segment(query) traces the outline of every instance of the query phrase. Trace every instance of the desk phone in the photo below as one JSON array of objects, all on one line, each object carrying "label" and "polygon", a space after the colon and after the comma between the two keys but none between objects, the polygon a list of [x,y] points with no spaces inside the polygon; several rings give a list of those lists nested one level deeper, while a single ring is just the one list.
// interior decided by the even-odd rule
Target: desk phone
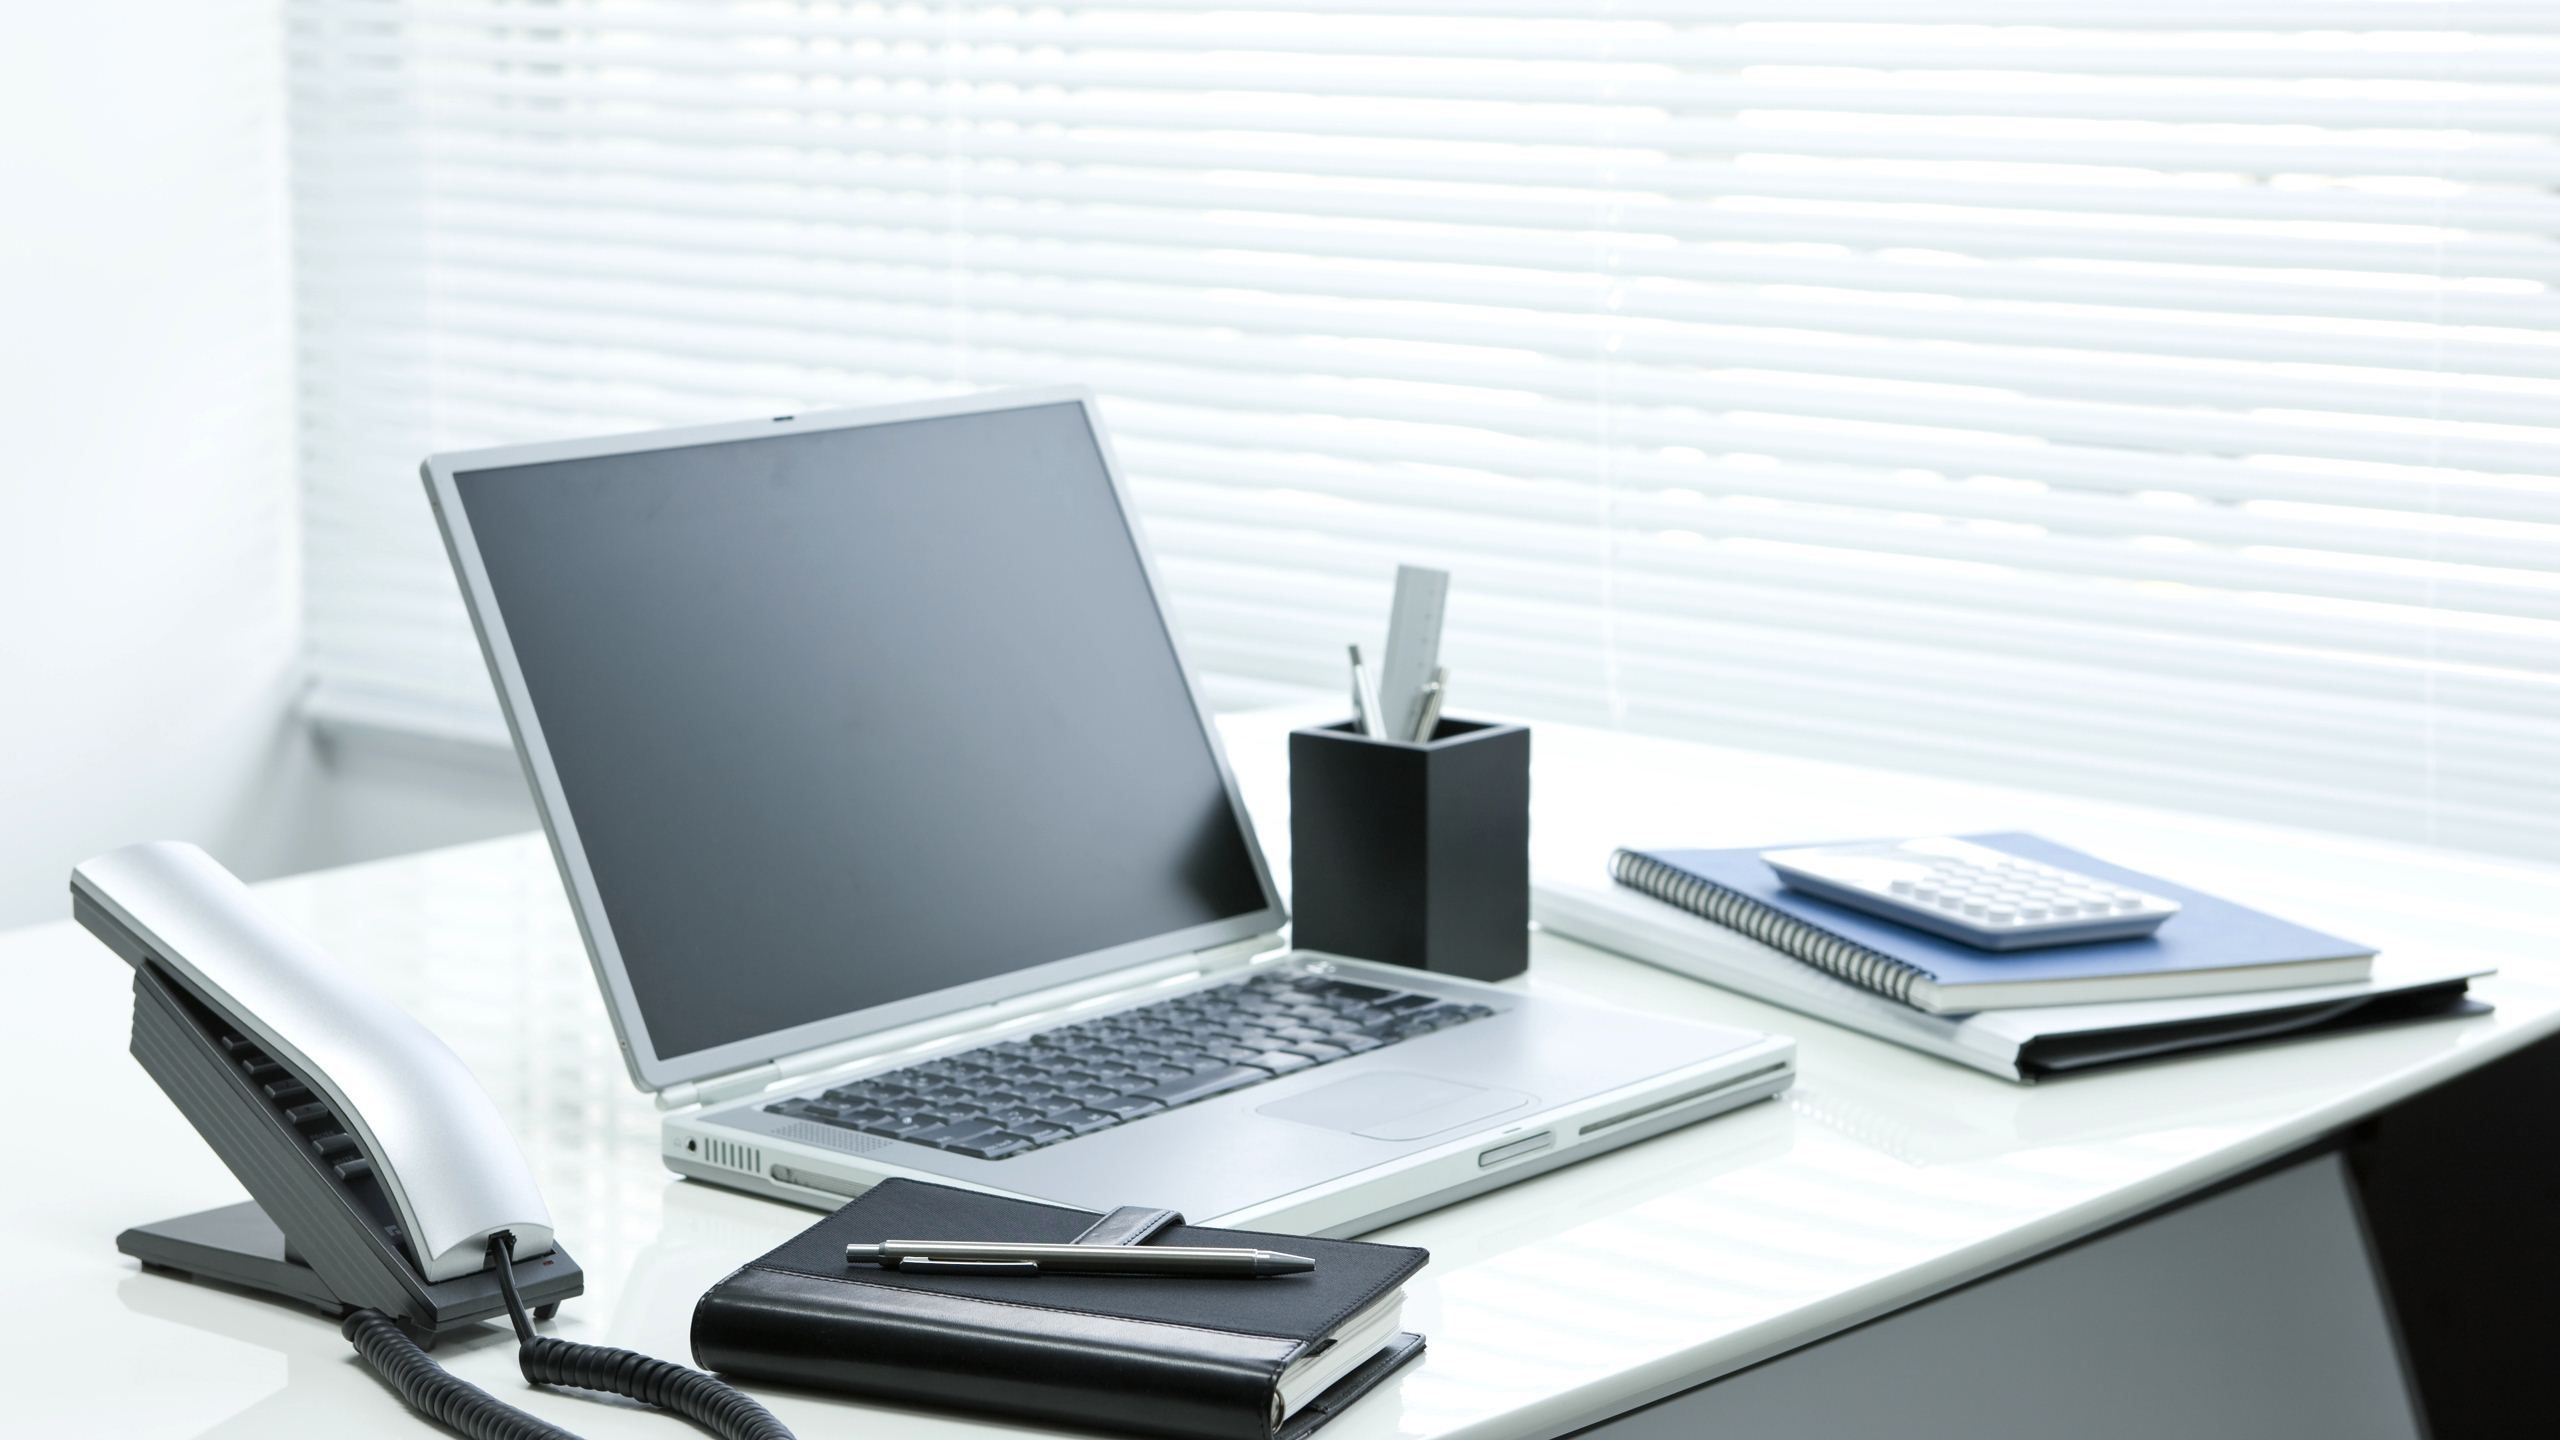
[{"label": "desk phone", "polygon": [[249,1192],[251,1201],[126,1230],[117,1246],[155,1272],[212,1279],[312,1306],[336,1319],[365,1362],[422,1414],[474,1440],[575,1440],[574,1436],[448,1373],[424,1352],[440,1336],[505,1314],[518,1334],[520,1366],[528,1382],[615,1393],[683,1414],[728,1440],[790,1440],[790,1433],[758,1403],[710,1375],[648,1356],[536,1334],[533,1325],[583,1289],[581,1271],[553,1235],[550,1214],[496,1108],[453,1052],[403,1011],[267,915],[238,880],[195,846],[163,842],[130,846],[84,861],[71,876],[75,918],[134,968],[131,1052]]}]

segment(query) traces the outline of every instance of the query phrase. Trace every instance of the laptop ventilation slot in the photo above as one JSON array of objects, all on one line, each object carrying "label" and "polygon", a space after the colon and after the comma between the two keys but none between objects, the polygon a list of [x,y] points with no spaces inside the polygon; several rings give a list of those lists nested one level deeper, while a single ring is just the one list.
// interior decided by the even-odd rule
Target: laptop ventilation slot
[{"label": "laptop ventilation slot", "polygon": [[706,1138],[703,1142],[703,1157],[709,1164],[760,1175],[762,1171],[761,1151],[755,1147],[715,1138]]}]

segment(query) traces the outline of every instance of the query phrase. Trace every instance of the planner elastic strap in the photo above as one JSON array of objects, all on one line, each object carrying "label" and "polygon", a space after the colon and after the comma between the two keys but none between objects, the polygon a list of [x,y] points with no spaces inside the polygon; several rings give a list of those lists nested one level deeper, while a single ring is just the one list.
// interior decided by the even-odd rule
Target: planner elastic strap
[{"label": "planner elastic strap", "polygon": [[1184,1217],[1176,1211],[1162,1208],[1122,1206],[1104,1215],[1069,1242],[1077,1245],[1130,1246],[1141,1245],[1174,1226],[1184,1223]]}]

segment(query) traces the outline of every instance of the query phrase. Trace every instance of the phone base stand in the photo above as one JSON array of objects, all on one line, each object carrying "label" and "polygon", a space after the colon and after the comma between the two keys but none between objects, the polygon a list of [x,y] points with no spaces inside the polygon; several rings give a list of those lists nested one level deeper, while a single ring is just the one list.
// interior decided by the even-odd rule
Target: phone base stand
[{"label": "phone base stand", "polygon": [[[413,1262],[370,1158],[315,1092],[155,962],[144,960],[135,969],[131,1052],[253,1197],[249,1202],[126,1231],[119,1248],[147,1263],[319,1306],[333,1314],[369,1308],[391,1316],[422,1348],[444,1333],[507,1314],[495,1271],[486,1268],[440,1281],[428,1279]],[[583,1290],[582,1272],[563,1248],[517,1260],[511,1273],[527,1305],[550,1305]]]},{"label": "phone base stand", "polygon": [[288,1253],[283,1234],[253,1201],[235,1204],[124,1230],[116,1239],[117,1250],[151,1269],[302,1301],[336,1318],[344,1309],[313,1270]]},{"label": "phone base stand", "polygon": [[[127,1229],[118,1235],[115,1248],[152,1271],[224,1285],[304,1303],[335,1319],[355,1308],[336,1297],[313,1269],[291,1253],[282,1232],[254,1201],[243,1202]],[[484,1293],[442,1295],[431,1325],[421,1323],[417,1313],[400,1317],[420,1345],[430,1348],[442,1333],[506,1315],[504,1303],[492,1277],[485,1274],[435,1286]],[[519,1290],[537,1320],[550,1320],[562,1301],[582,1291],[582,1271],[557,1245],[551,1253],[515,1263]]]}]

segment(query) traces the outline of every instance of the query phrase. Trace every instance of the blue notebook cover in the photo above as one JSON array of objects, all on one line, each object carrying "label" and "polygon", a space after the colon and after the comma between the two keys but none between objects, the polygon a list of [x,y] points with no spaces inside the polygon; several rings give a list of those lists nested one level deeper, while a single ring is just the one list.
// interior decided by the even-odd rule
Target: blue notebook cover
[{"label": "blue notebook cover", "polygon": [[2150,936],[2012,952],[1984,951],[1787,888],[1759,854],[1777,846],[1707,850],[1658,850],[1637,852],[1923,971],[1942,987],[2185,973],[2368,957],[2374,949],[2119,866],[2030,834],[2009,832],[1963,836],[1974,843],[2173,899],[2183,910]]}]

